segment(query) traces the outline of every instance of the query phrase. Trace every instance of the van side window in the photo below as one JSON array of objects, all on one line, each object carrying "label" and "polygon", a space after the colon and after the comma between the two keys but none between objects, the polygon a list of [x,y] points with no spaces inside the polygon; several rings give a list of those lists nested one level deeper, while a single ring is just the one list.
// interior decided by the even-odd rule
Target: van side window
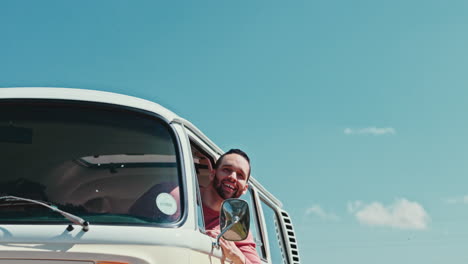
[{"label": "van side window", "polygon": [[249,187],[248,191],[242,196],[239,198],[244,200],[248,203],[250,211],[250,231],[253,235],[254,241],[256,244],[256,249],[257,253],[261,258],[266,259],[266,253],[264,243],[263,243],[261,234],[259,230],[259,224],[256,204],[254,200],[253,191],[251,187]]},{"label": "van side window", "polygon": [[268,241],[271,261],[269,262],[273,263],[278,263],[287,264],[287,260],[286,251],[284,247],[284,240],[279,218],[275,210],[268,204],[262,200],[261,204],[265,222],[267,235],[268,235]]}]

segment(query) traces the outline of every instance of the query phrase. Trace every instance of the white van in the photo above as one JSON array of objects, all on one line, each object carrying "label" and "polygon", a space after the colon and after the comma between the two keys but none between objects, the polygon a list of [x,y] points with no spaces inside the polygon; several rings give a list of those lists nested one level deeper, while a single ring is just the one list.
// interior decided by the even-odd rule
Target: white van
[{"label": "white van", "polygon": [[[222,251],[215,245],[216,240],[205,234],[199,188],[207,184],[209,168],[223,152],[194,125],[159,105],[145,100],[113,93],[87,90],[56,88],[1,88],[0,93],[0,264],[97,264],[222,263]],[[249,205],[250,215],[240,217],[245,228],[249,226],[257,246],[257,252],[264,263],[299,263],[298,245],[291,220],[279,201],[251,176],[247,194],[241,197]],[[164,189],[169,186],[176,187],[178,195]],[[156,188],[160,190],[157,196],[152,193]]]}]

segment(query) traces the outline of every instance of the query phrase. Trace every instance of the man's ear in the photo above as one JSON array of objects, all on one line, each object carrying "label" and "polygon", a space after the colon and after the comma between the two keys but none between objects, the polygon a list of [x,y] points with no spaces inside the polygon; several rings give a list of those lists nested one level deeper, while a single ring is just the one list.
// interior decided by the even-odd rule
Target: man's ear
[{"label": "man's ear", "polygon": [[248,184],[246,184],[241,194],[242,195],[243,195],[247,192],[248,188]]},{"label": "man's ear", "polygon": [[209,179],[211,183],[213,181],[216,174],[216,170],[215,169],[212,169],[210,170]]}]

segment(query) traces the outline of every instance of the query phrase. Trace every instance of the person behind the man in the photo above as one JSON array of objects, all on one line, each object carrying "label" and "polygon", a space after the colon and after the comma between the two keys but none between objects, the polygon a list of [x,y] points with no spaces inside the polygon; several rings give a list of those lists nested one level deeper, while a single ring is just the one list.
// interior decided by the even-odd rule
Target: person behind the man
[{"label": "person behind the man", "polygon": [[[214,168],[211,172],[210,177],[210,184],[201,189],[205,226],[208,235],[215,237],[220,233],[220,228],[219,217],[222,203],[225,199],[232,198],[238,198],[248,190],[248,179],[251,171],[249,158],[246,153],[238,149],[231,149],[220,157],[216,162]],[[220,243],[224,256],[229,259],[235,264],[240,264],[249,263],[254,264],[261,263],[260,259],[256,251],[252,234],[249,232],[248,236],[245,240],[236,242],[228,241],[221,238]]]}]

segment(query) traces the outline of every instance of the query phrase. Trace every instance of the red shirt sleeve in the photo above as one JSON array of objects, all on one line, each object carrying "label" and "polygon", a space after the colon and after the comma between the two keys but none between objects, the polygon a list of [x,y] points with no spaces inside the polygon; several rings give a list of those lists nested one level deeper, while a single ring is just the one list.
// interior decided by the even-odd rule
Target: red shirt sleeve
[{"label": "red shirt sleeve", "polygon": [[240,249],[246,258],[246,264],[261,264],[261,262],[260,258],[257,253],[256,249],[256,245],[253,239],[251,232],[249,232],[248,236],[245,240],[241,241],[235,242],[236,246]]}]

